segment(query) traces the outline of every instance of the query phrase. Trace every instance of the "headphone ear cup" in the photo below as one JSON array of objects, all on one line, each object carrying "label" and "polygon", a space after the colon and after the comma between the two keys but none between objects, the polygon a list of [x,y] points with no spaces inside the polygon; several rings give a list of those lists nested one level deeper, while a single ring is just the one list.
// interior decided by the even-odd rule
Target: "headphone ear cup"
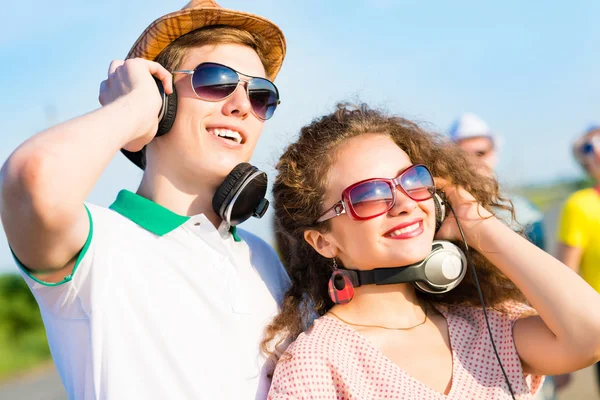
[{"label": "headphone ear cup", "polygon": [[467,268],[467,262],[465,254],[459,247],[448,241],[435,240],[432,245],[432,253],[423,261],[423,272],[425,279],[414,282],[414,285],[420,290],[427,293],[436,294],[445,293],[455,288],[463,279],[466,274]]},{"label": "headphone ear cup", "polygon": [[230,203],[235,194],[245,181],[248,176],[257,171],[257,168],[248,163],[240,163],[230,172],[213,196],[212,205],[214,211],[224,220],[226,220],[225,212],[229,203]]},{"label": "headphone ear cup", "polygon": [[160,113],[162,116],[159,121],[159,124],[156,136],[161,136],[169,132],[173,125],[176,116],[178,99],[176,89],[174,84],[173,87],[173,93],[169,95],[165,94],[162,82],[155,78],[158,86],[159,91],[163,100],[162,108]]},{"label": "headphone ear cup", "polygon": [[446,217],[446,207],[445,202],[446,202],[444,193],[438,190],[433,197],[435,209],[436,225],[435,230],[436,234],[439,230]]}]

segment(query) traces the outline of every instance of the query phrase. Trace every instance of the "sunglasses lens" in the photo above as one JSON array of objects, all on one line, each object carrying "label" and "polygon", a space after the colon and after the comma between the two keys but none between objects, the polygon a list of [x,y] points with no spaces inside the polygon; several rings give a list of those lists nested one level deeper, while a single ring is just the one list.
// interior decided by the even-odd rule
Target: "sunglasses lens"
[{"label": "sunglasses lens", "polygon": [[433,178],[427,168],[421,165],[416,165],[405,171],[400,178],[400,184],[409,197],[416,201],[423,201],[431,198],[435,192],[435,186]]},{"label": "sunglasses lens", "polygon": [[192,77],[192,82],[193,88],[197,96],[204,100],[211,101],[216,101],[221,100],[232,94],[238,86],[238,74],[233,70],[221,65],[209,63],[203,63],[196,68]]},{"label": "sunglasses lens", "polygon": [[349,192],[349,199],[356,214],[362,218],[366,218],[384,213],[389,210],[393,202],[393,193],[389,184],[384,181],[373,181],[369,182],[366,182],[355,187]]},{"label": "sunglasses lens", "polygon": [[259,78],[253,78],[248,85],[248,94],[253,110],[259,118],[266,120],[271,118],[277,106],[279,98],[278,92],[273,83],[265,79]]},{"label": "sunglasses lens", "polygon": [[581,153],[584,155],[589,155],[593,153],[594,149],[594,147],[592,143],[590,142],[586,143],[581,147]]}]

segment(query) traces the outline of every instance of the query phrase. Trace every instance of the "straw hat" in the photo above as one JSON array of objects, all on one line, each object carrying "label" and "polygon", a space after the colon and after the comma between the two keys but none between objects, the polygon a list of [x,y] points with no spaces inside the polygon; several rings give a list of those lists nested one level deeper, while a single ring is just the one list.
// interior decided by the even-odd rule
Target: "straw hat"
[{"label": "straw hat", "polygon": [[267,63],[265,67],[268,79],[274,80],[281,67],[286,51],[286,44],[284,36],[279,27],[265,18],[249,13],[222,8],[214,0],[192,0],[179,11],[173,12],[159,18],[149,25],[137,40],[128,53],[127,58],[134,58],[138,57],[150,60],[154,60],[160,52],[176,39],[199,28],[216,25],[225,25],[241,29],[257,35],[262,38],[261,51],[264,55]]}]

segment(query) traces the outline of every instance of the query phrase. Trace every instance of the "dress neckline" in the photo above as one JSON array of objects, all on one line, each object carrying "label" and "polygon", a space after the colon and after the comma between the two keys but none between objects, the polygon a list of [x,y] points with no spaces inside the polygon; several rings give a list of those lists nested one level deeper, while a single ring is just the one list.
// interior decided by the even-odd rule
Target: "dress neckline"
[{"label": "dress neckline", "polygon": [[351,326],[344,323],[333,316],[325,315],[321,318],[325,317],[338,326],[349,331],[354,336],[369,348],[381,359],[399,372],[404,377],[409,381],[429,392],[437,396],[441,399],[452,399],[454,394],[459,371],[458,366],[459,362],[455,350],[455,339],[453,333],[451,315],[438,305],[431,303],[434,308],[443,316],[446,321],[448,332],[452,361],[452,373],[450,383],[450,389],[447,394],[437,391],[411,375],[393,361],[381,351],[374,346],[371,341]]}]

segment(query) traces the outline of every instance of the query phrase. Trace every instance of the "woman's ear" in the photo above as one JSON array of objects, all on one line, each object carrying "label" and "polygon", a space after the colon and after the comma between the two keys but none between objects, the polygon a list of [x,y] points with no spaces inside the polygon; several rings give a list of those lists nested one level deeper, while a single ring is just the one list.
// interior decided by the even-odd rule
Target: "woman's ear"
[{"label": "woman's ear", "polygon": [[324,257],[328,258],[332,258],[337,256],[339,250],[336,245],[326,238],[325,234],[316,230],[306,230],[304,233],[304,238],[318,253]]}]

